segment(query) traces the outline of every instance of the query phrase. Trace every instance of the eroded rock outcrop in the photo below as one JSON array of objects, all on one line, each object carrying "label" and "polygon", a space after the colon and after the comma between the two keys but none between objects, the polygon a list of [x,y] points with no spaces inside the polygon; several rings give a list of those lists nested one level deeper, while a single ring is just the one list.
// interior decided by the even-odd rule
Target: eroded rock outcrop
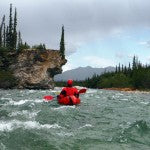
[{"label": "eroded rock outcrop", "polygon": [[52,88],[54,87],[54,83],[53,79],[54,75],[58,74],[62,72],[62,68],[61,68],[67,61],[66,59],[62,59],[62,58],[59,51],[57,50],[45,50],[41,51],[37,50],[31,50],[27,49],[29,50],[23,50],[16,58],[16,62],[11,65],[10,66],[11,71],[13,71],[13,74],[14,76],[17,80],[17,84],[16,88],[20,88],[37,89],[47,89]]}]

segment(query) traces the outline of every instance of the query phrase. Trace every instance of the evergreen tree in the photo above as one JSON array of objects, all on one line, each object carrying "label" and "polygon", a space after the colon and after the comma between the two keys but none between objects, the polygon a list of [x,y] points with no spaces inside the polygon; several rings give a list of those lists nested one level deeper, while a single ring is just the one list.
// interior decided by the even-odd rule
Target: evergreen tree
[{"label": "evergreen tree", "polygon": [[124,73],[126,76],[128,72],[127,71],[127,67],[125,65],[124,69]]},{"label": "evergreen tree", "polygon": [[6,47],[6,26],[4,21],[4,23],[3,36],[3,47]]},{"label": "evergreen tree", "polygon": [[2,24],[1,22],[0,31],[0,48],[2,45]]},{"label": "evergreen tree", "polygon": [[22,50],[21,48],[22,44],[21,32],[19,30],[18,37],[18,43],[17,50],[18,52]]},{"label": "evergreen tree", "polygon": [[115,73],[118,73],[118,68],[116,64]]},{"label": "evergreen tree", "polygon": [[17,23],[17,11],[15,7],[14,21],[13,30],[13,49],[16,50],[17,38],[17,29],[16,31]]},{"label": "evergreen tree", "polygon": [[135,56],[134,54],[132,65],[132,67],[133,71],[136,67],[136,62],[135,64],[136,60]]},{"label": "evergreen tree", "polygon": [[65,58],[65,49],[64,36],[64,26],[62,26],[62,31],[60,45],[60,52],[62,56],[62,58]]},{"label": "evergreen tree", "polygon": [[122,63],[122,67],[121,71],[124,72],[124,67]]},{"label": "evergreen tree", "polygon": [[148,64],[147,65],[146,63],[145,68],[148,68]]},{"label": "evergreen tree", "polygon": [[10,8],[9,21],[8,35],[8,48],[12,50],[13,48],[13,29],[12,16],[12,4],[10,4]]},{"label": "evergreen tree", "polygon": [[138,63],[138,58],[139,57],[135,56],[133,58],[132,68],[133,70],[137,69],[138,65],[139,61]]},{"label": "evergreen tree", "polygon": [[131,66],[130,61],[127,69],[127,73],[130,77],[131,75],[131,71],[132,73],[131,68]]},{"label": "evergreen tree", "polygon": [[47,45],[43,44],[43,50],[46,50],[46,46]]},{"label": "evergreen tree", "polygon": [[2,33],[3,29],[3,28],[5,20],[5,14],[2,19],[2,21],[0,27],[0,47],[2,47],[3,43],[2,44],[3,40],[3,33],[2,35],[3,31]]},{"label": "evergreen tree", "polygon": [[31,48],[30,47],[27,43],[26,41],[23,45],[23,42],[20,47],[20,50],[27,49]]},{"label": "evergreen tree", "polygon": [[46,50],[46,48],[45,44],[39,44],[41,45],[36,45],[32,46],[33,49],[42,50]]},{"label": "evergreen tree", "polygon": [[119,62],[118,70],[119,74],[121,70],[120,64]]},{"label": "evergreen tree", "polygon": [[[138,58],[134,56],[133,59],[133,67],[134,69],[131,68],[130,63],[128,69],[126,66],[122,67],[124,71],[118,73],[119,67],[115,67],[117,68],[117,74],[115,70],[115,72],[104,72],[101,76],[95,75],[94,74],[92,78],[89,78],[84,81],[76,83],[77,85],[78,83],[82,86],[85,86],[91,88],[106,88],[119,87],[117,88],[124,87],[130,87],[134,89],[150,89],[150,65],[142,65],[142,62],[141,64],[139,60],[138,62]],[[120,66],[120,64],[118,65]]]},{"label": "evergreen tree", "polygon": [[128,71],[129,70],[131,70],[131,66],[129,61]]},{"label": "evergreen tree", "polygon": [[143,68],[142,67],[142,64],[139,60],[137,67],[139,69]]},{"label": "evergreen tree", "polygon": [[6,46],[8,49],[9,45],[9,28],[8,30],[9,27],[7,25],[6,32]]}]

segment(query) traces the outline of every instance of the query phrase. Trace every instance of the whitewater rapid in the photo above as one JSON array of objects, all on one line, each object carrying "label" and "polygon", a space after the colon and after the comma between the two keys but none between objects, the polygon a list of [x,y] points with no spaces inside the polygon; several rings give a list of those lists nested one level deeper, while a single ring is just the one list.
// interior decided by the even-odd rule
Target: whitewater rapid
[{"label": "whitewater rapid", "polygon": [[14,150],[18,149],[32,150],[36,149],[40,150],[59,149],[104,149],[121,150],[127,149],[131,150],[142,149],[146,150],[150,149],[150,145],[149,141],[150,137],[150,93],[131,92],[110,91],[95,89],[88,89],[85,94],[80,95],[81,100],[81,104],[77,106],[67,106],[59,105],[56,99],[47,103],[43,99],[43,95],[51,95],[56,96],[60,92],[61,88],[56,88],[53,90],[0,90],[0,150]]}]

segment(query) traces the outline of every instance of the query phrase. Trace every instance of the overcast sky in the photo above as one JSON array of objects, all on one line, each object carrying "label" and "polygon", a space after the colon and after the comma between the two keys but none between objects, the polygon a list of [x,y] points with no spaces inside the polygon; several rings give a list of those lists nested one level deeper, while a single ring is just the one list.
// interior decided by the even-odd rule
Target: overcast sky
[{"label": "overcast sky", "polygon": [[20,30],[22,34],[23,41],[25,41],[31,45],[42,43],[46,44],[47,48],[58,49],[60,40],[61,32],[61,28],[63,24],[65,27],[65,34],[66,52],[68,63],[63,67],[65,71],[66,70],[74,68],[81,66],[104,67],[109,66],[114,66],[120,62],[126,66],[130,60],[131,63],[133,55],[137,55],[143,63],[150,63],[150,0],[0,0],[0,17],[2,18],[3,14],[7,14],[7,21],[9,14],[9,4],[12,3],[13,7],[17,7],[18,17],[18,30]]}]

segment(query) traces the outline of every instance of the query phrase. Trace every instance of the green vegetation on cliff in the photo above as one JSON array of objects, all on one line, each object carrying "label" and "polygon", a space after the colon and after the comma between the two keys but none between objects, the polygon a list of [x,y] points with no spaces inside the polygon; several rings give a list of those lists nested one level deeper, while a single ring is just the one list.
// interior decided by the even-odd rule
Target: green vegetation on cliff
[{"label": "green vegetation on cliff", "polygon": [[13,72],[9,71],[0,70],[0,88],[6,88],[4,89],[15,87],[17,83],[17,79],[13,76]]},{"label": "green vegetation on cliff", "polygon": [[[21,33],[20,31],[17,31],[17,21],[18,23],[17,16],[17,9],[15,8],[14,14],[12,4],[10,4],[9,15],[9,20],[7,21],[5,19],[5,14],[2,18],[2,20],[0,23],[0,88],[11,88],[15,86],[19,80],[14,77],[15,75],[14,67],[11,66],[16,66],[17,63],[19,63],[17,58],[23,53],[27,51],[25,50],[29,51],[29,57],[31,52],[33,56],[33,61],[32,59],[30,63],[33,62],[35,63],[37,61],[42,62],[45,60],[44,59],[40,54],[44,52],[47,53],[45,44],[39,44],[32,46],[28,45],[27,42],[23,42],[22,38]],[[60,44],[60,50],[57,51],[58,55],[57,54],[56,59],[59,57],[63,60],[61,61],[65,60],[65,53],[64,34],[64,25],[62,28],[62,32]],[[24,74],[22,74],[21,78],[24,78]],[[29,73],[30,67],[27,72],[27,74]],[[8,22],[8,24],[7,26],[5,22]],[[23,63],[26,64],[28,64],[28,62]],[[51,73],[53,70],[52,68],[52,70]]]}]

